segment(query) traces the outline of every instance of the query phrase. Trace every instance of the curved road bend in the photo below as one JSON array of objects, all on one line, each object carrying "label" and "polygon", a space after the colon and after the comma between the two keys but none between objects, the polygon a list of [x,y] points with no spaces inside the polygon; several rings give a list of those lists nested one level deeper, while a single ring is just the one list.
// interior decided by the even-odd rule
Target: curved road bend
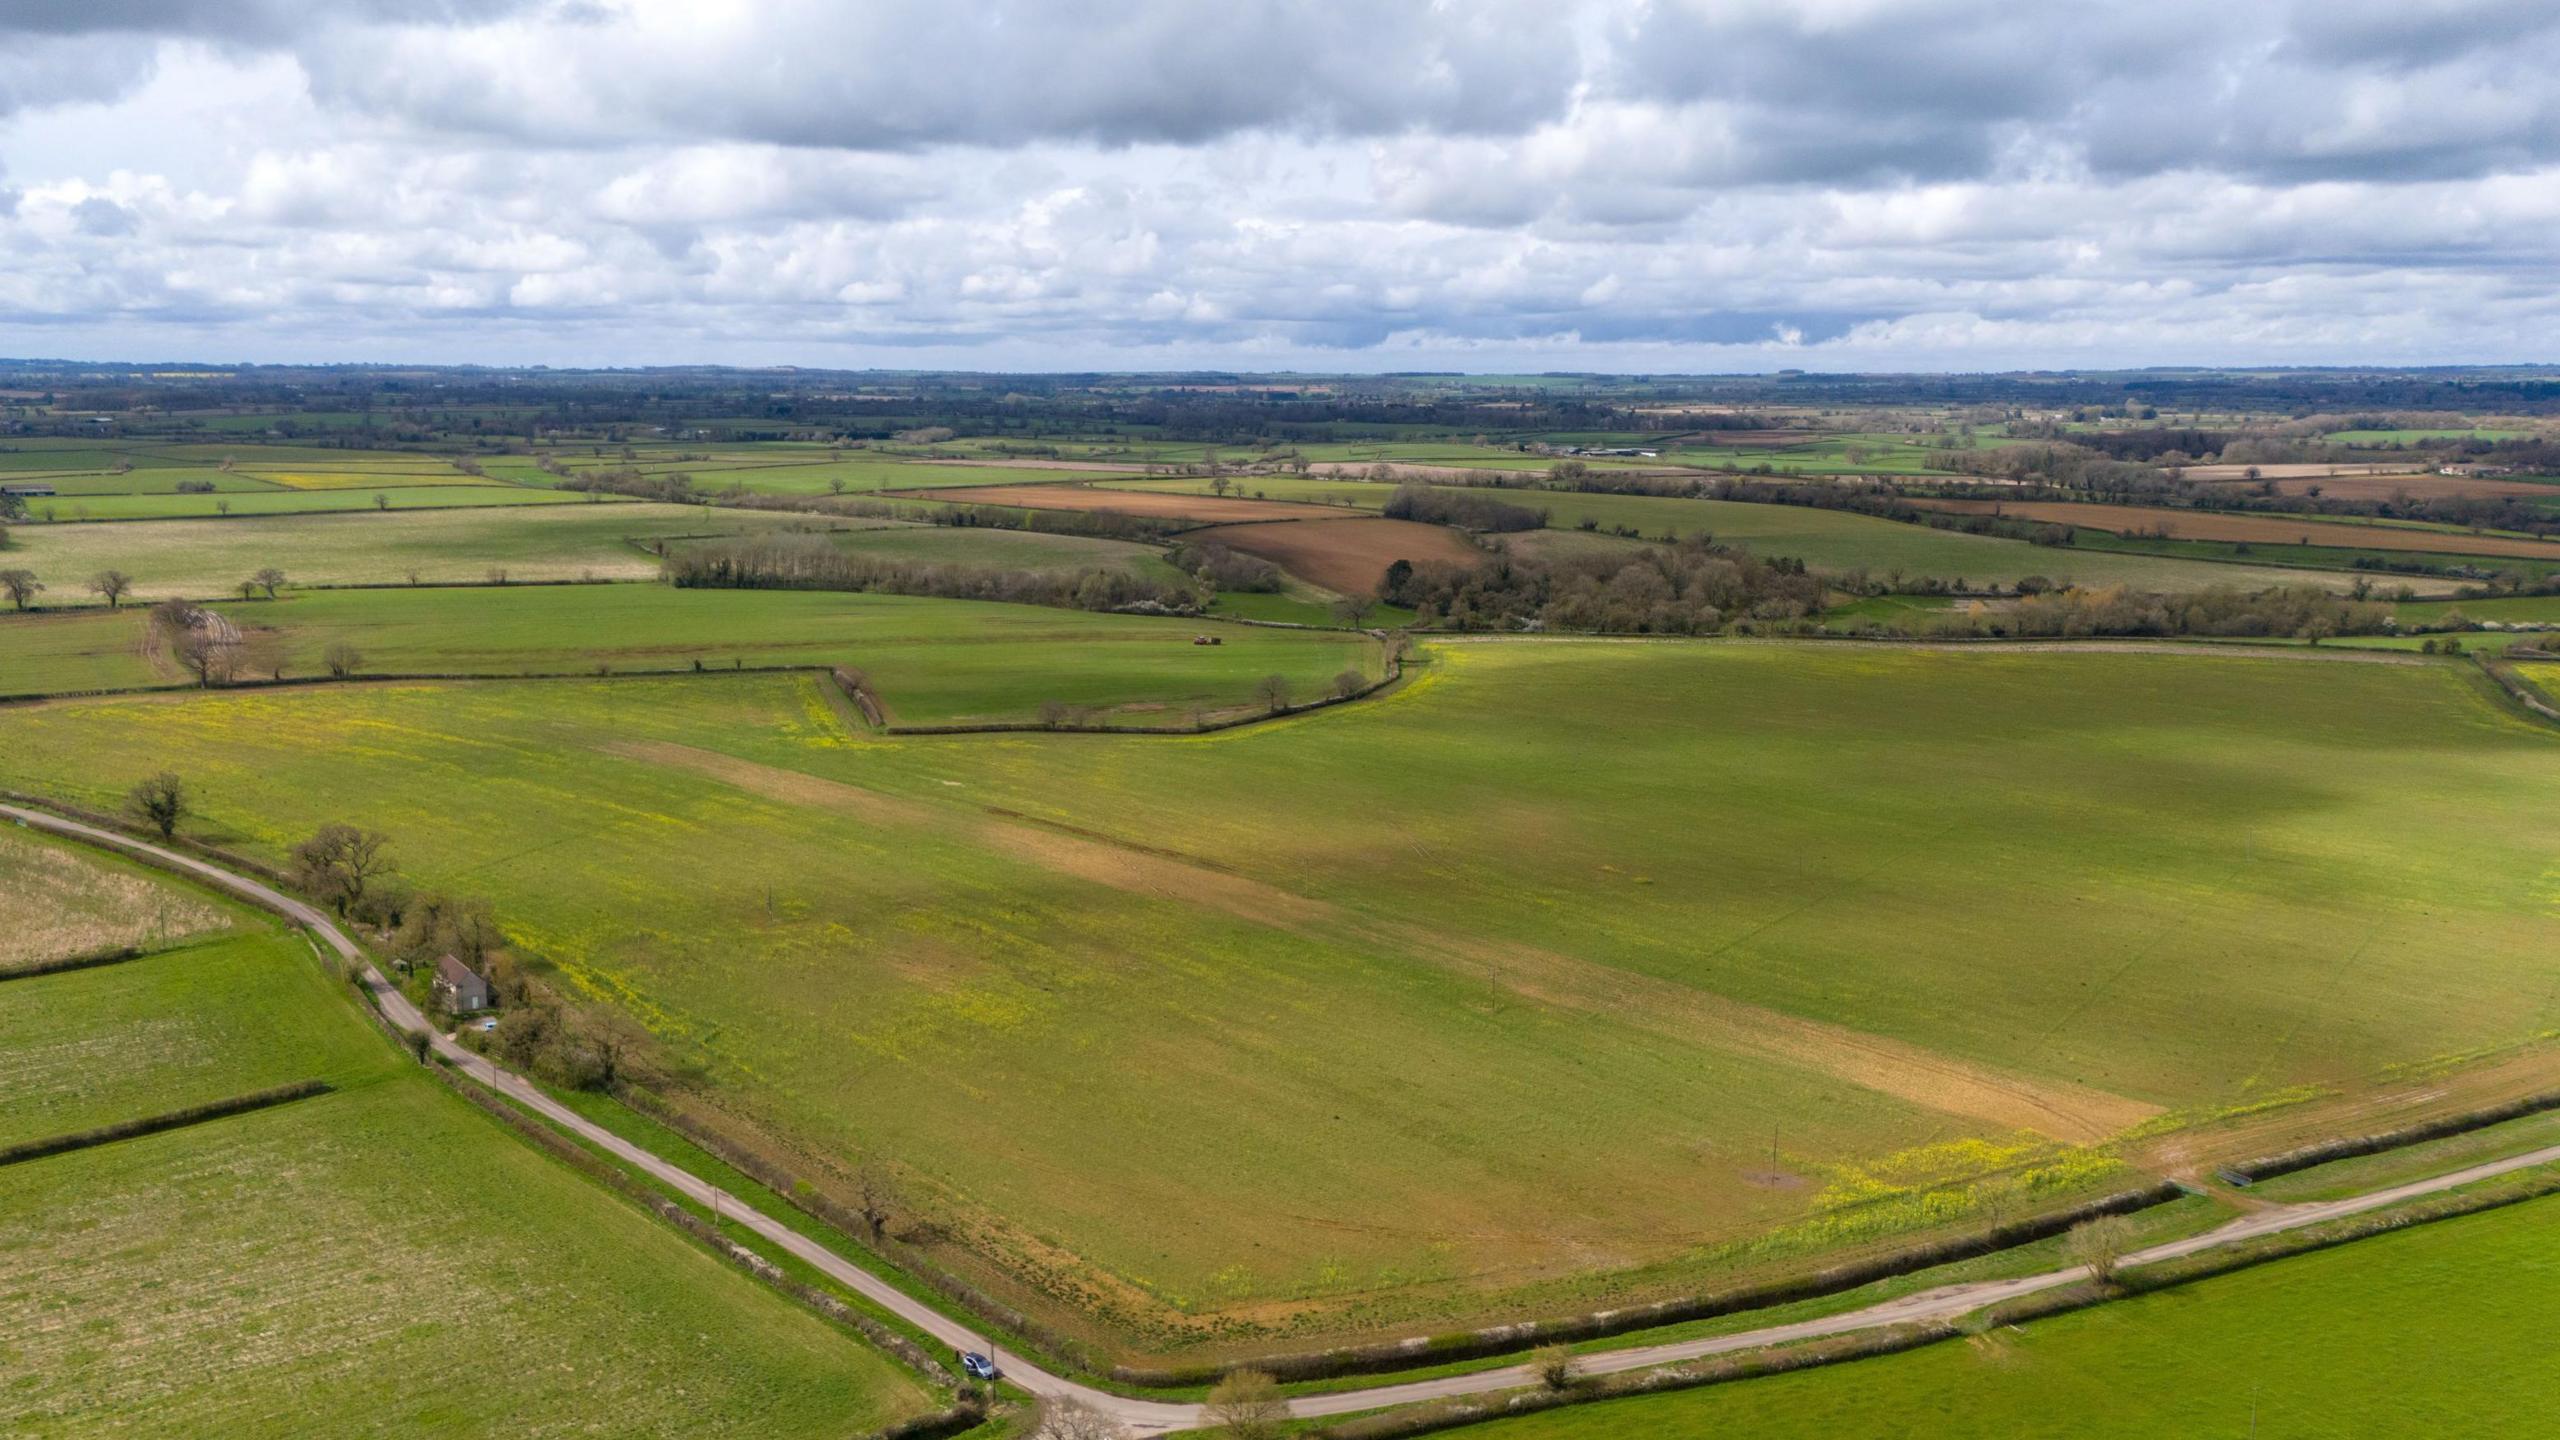
[{"label": "curved road bend", "polygon": [[[435,1048],[468,1075],[703,1205],[719,1204],[720,1213],[952,1347],[994,1354],[1011,1381],[1035,1395],[1075,1397],[1142,1435],[1203,1425],[1202,1406],[1124,1397],[1060,1377],[992,1345],[984,1334],[919,1301],[840,1254],[769,1217],[744,1201],[562,1107],[524,1078],[454,1044],[363,959],[362,952],[323,912],[250,878],[173,850],[47,813],[0,803],[0,816],[44,831],[149,857],[284,915],[316,934],[341,956],[363,966],[363,980],[395,1027],[430,1034]],[[1724,1335],[1587,1354],[1576,1361],[1582,1373],[1615,1373],[1749,1349],[1923,1320],[1950,1320],[1989,1304],[2058,1287],[2085,1278],[2084,1268],[2074,1267],[2028,1276],[1940,1287],[1838,1314]],[[2124,1265],[2152,1263],[2369,1211],[2560,1159],[2560,1144],[2430,1178],[2336,1201],[2273,1207],[2239,1218],[2215,1230],[2133,1252]],[[1518,1365],[1426,1380],[1299,1397],[1292,1413],[1304,1417],[1346,1414],[1415,1402],[1515,1388],[1535,1382],[1528,1365]]]}]

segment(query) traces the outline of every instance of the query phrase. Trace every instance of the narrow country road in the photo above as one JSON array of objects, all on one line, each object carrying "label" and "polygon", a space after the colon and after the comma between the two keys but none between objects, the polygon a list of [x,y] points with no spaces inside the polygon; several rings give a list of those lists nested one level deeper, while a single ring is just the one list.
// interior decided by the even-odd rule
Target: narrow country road
[{"label": "narrow country road", "polygon": [[[992,1353],[1013,1383],[1037,1396],[1077,1398],[1139,1434],[1159,1434],[1204,1424],[1202,1406],[1124,1397],[1060,1377],[992,1345],[984,1334],[913,1298],[844,1256],[763,1214],[751,1205],[562,1107],[523,1077],[459,1047],[435,1032],[425,1017],[364,960],[360,948],[321,911],[258,881],[159,845],[36,810],[0,803],[0,817],[51,833],[149,858],[284,915],[363,968],[363,980],[395,1027],[431,1035],[435,1048],[466,1074],[705,1206],[717,1203],[720,1213],[954,1348]],[[2027,1276],[1940,1287],[1842,1313],[1718,1336],[1607,1351],[1579,1357],[1576,1368],[1586,1374],[1614,1373],[1920,1320],[1951,1320],[1986,1305],[2070,1284],[2086,1276],[2081,1266]],[[2133,1252],[2121,1264],[2135,1267],[2366,1212],[2560,1159],[2557,1145],[2333,1202],[2271,1206],[2208,1232]],[[1300,1417],[1336,1415],[1530,1385],[1536,1378],[1525,1364],[1433,1379],[1299,1397],[1291,1408]]]}]

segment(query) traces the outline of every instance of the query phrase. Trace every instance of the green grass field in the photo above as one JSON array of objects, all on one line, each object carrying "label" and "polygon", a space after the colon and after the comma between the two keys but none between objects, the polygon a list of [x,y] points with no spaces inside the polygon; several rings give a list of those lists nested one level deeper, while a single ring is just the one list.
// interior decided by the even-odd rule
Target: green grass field
[{"label": "green grass field", "polygon": [[[1792,556],[1825,573],[1864,571],[1878,579],[1936,577],[2006,585],[2027,574],[2090,586],[2122,584],[2148,590],[2181,591],[2222,584],[2250,588],[2309,583],[2344,589],[2352,578],[2311,571],[2043,547],[2016,540],[1941,530],[1843,511],[1801,506],[1538,490],[1496,492],[1494,498],[1549,512],[1551,527],[1571,531],[1588,518],[1603,532],[1629,527],[1647,539],[1705,534],[1768,557]],[[1247,477],[1240,492],[1269,498],[1381,508],[1391,488],[1366,482]],[[1117,482],[1112,487],[1206,493],[1207,481],[1188,478]]]},{"label": "green grass field", "polygon": [[422,1076],[406,1072],[354,1090],[0,1171],[0,1346],[11,1380],[0,1392],[0,1422],[14,1434],[186,1433],[249,1437],[308,1435],[317,1421],[337,1435],[858,1435],[928,1407],[922,1390],[887,1361],[521,1143]]},{"label": "green grass field", "polygon": [[836,537],[836,545],[848,553],[913,564],[941,565],[967,569],[1021,570],[1049,574],[1072,574],[1096,568],[1116,569],[1169,583],[1182,578],[1156,547],[1131,542],[981,526],[961,527],[899,525],[845,532]]},{"label": "green grass field", "polygon": [[[206,494],[147,493],[86,495],[31,502],[31,512],[41,522],[189,519],[337,513],[371,513],[381,509],[408,510],[584,503],[589,497],[583,494],[499,485],[445,485],[422,487],[389,483],[357,489],[325,490],[264,489]],[[389,503],[378,506],[376,494]]]},{"label": "green grass field", "polygon": [[2560,1389],[2550,1382],[2545,1320],[2560,1304],[2560,1200],[2546,1199],[2385,1235],[2152,1294],[1908,1353],[1679,1393],[1596,1404],[1448,1432],[1475,1440],[1692,1440],[1741,1435],[1761,1440],[1882,1440],[1918,1434],[2095,1440],[2173,1435],[2428,1440],[2448,1433],[2522,1435],[2560,1430]]},{"label": "green grass field", "polygon": [[1576,1307],[1786,1263],[2117,1183],[2166,1136],[2239,1106],[2363,1095],[2391,1067],[2520,1041],[2553,1028],[2560,992],[2550,856],[2560,850],[2553,735],[2489,705],[2465,668],[2193,655],[1578,642],[1437,645],[1424,676],[1383,701],[1218,737],[1156,741],[1037,735],[877,741],[847,729],[812,683],[787,678],[400,686],[50,705],[0,712],[0,782],[99,802],[145,770],[173,766],[201,789],[209,834],[265,857],[330,817],[384,828],[416,881],[482,894],[575,993],[640,1016],[722,1125],[788,1139],[833,1180],[880,1154],[1010,1296],[1157,1348],[1245,1346],[1475,1312]]},{"label": "green grass field", "polygon": [[334,986],[299,943],[260,925],[254,933],[206,941],[107,966],[6,981],[0,996],[0,1086],[11,1100],[0,1116],[0,1146],[69,1133],[119,1121],[155,1115],[307,1079],[349,1084],[377,1079],[398,1062],[389,1046],[356,1023],[313,1023],[306,1015],[332,1016],[341,1006]]},{"label": "green grass field", "polygon": [[1092,473],[1038,468],[1034,462],[1020,468],[976,465],[942,465],[873,458],[828,462],[823,454],[781,462],[744,460],[730,463],[684,464],[653,468],[677,469],[694,476],[698,491],[716,493],[734,485],[756,493],[787,495],[820,495],[835,493],[835,482],[843,481],[843,493],[856,494],[890,490],[1089,479]]},{"label": "green grass field", "polygon": [[[1033,719],[1044,700],[1123,712],[1119,718],[1138,724],[1181,724],[1193,704],[1218,712],[1249,703],[1254,682],[1278,672],[1309,697],[1346,668],[1378,673],[1378,646],[1365,636],[1209,625],[1224,643],[1195,646],[1200,621],[965,601],[829,592],[678,589],[658,584],[299,592],[277,601],[231,602],[215,607],[251,635],[275,640],[289,676],[316,677],[327,647],[342,640],[361,649],[362,673],[495,675],[767,665],[847,666],[864,671],[896,720],[906,723]],[[147,646],[148,623],[143,613],[92,611],[0,618],[0,696],[181,685],[190,679]]]},{"label": "green grass field", "polygon": [[138,866],[39,840],[31,830],[0,827],[0,967],[97,954],[127,947],[154,948],[231,925],[231,916],[193,893]]},{"label": "green grass field", "polygon": [[301,938],[206,898],[189,900],[241,932],[106,966],[0,983],[0,1144],[84,1130],[309,1078],[333,1082],[335,1094],[0,1168],[0,1433],[15,1435],[195,1434],[304,1436],[322,1416],[331,1434],[400,1436],[489,1434],[859,1434],[930,1407],[921,1385],[885,1360],[504,1131],[427,1077],[365,1023]]},{"label": "green grass field", "polygon": [[49,606],[101,603],[85,589],[89,577],[111,567],[132,575],[136,598],[221,596],[260,567],[274,565],[304,584],[400,584],[412,577],[425,582],[481,581],[498,568],[515,580],[649,578],[658,573],[657,558],[631,541],[663,537],[749,533],[807,522],[804,516],[651,504],[593,505],[575,504],[122,523],[30,525],[13,528],[5,564],[34,571],[49,588],[40,599]]}]

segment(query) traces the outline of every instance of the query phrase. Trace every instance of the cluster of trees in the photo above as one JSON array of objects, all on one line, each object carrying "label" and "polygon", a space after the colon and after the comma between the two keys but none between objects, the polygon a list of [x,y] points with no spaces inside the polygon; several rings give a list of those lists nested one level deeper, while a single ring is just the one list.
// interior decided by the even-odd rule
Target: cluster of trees
[{"label": "cluster of trees", "polygon": [[1740,620],[1786,620],[1815,615],[1823,606],[1825,586],[1793,558],[1764,559],[1700,536],[1626,555],[1585,555],[1545,561],[1503,553],[1477,568],[1399,563],[1388,570],[1382,598],[1416,611],[1418,624],[1456,629],[1542,629],[1669,634],[1713,634]]},{"label": "cluster of trees", "polygon": [[2254,592],[2220,586],[2185,595],[2161,595],[2119,587],[2040,589],[2030,584],[2018,600],[2004,609],[1983,606],[1917,615],[1889,623],[1871,622],[1858,632],[1924,638],[2013,637],[2019,638],[2148,637],[2298,638],[2314,642],[2342,635],[2383,633],[2390,629],[2391,607],[2309,586],[2280,587]]},{"label": "cluster of trees", "polygon": [[1388,518],[1406,519],[1488,533],[1530,531],[1546,528],[1549,511],[1511,504],[1482,495],[1441,490],[1416,482],[1400,484],[1381,512]]},{"label": "cluster of trees", "polygon": [[1140,609],[1172,613],[1197,613],[1208,597],[1196,587],[1166,583],[1114,568],[1097,567],[1074,572],[1051,572],[915,563],[845,553],[821,534],[795,533],[715,541],[671,549],[662,556],[662,571],[668,582],[683,588],[760,588],[864,591],[1045,605],[1099,611]]},{"label": "cluster of trees", "polygon": [[1213,540],[1194,540],[1175,545],[1167,555],[1172,564],[1217,591],[1271,593],[1283,589],[1283,571],[1268,560],[1242,553]]}]

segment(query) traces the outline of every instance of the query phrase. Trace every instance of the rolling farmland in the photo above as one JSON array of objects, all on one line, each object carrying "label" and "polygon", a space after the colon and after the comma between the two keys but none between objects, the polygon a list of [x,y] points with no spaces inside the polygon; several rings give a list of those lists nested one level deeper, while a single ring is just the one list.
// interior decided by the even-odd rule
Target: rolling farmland
[{"label": "rolling farmland", "polygon": [[[1887,1240],[1991,1204],[2044,1203],[2121,1181],[2156,1141],[2274,1099],[2285,1124],[2344,1125],[2390,1067],[2528,1040],[2553,922],[2530,880],[2558,837],[2533,766],[2552,738],[2491,708],[2452,668],[2228,657],[1516,643],[1441,645],[1423,679],[1377,705],[1203,741],[864,740],[780,678],[435,686],[41,706],[0,716],[9,784],[62,773],[71,746],[103,785],[164,757],[202,779],[211,824],[256,855],[317,820],[323,791],[398,838],[413,874],[481,890],[573,991],[644,1017],[676,1063],[700,1069],[703,1124],[896,1162],[991,1273],[1166,1347],[1224,1334],[1315,1335],[1449,1306],[1556,1305]],[[2359,936],[2353,989],[2327,984],[2341,927]],[[1588,763],[1589,715],[1617,721],[1607,766]],[[1396,834],[1345,830],[1333,816],[1384,807]],[[1001,1153],[965,1141],[988,1124],[1012,1137]],[[2425,785],[2372,781],[2423,763]],[[679,852],[690,883],[653,883]],[[1151,1157],[1096,1173],[1090,1154]],[[515,832],[503,867],[483,837]]]},{"label": "rolling farmland", "polygon": [[[357,1014],[302,940],[188,892],[193,903],[243,924],[239,933],[100,967],[0,982],[0,1074],[13,1101],[0,1118],[0,1146],[153,1116],[299,1081],[327,1081],[330,1093],[0,1167],[0,1333],[11,1380],[0,1392],[0,1426],[15,1434],[102,1434],[128,1430],[257,1436],[307,1435],[314,1415],[330,1414],[339,1433],[418,1435],[569,1432],[840,1435],[846,1426],[875,1427],[930,1408],[930,1394],[879,1355],[502,1130],[399,1056]],[[98,872],[111,890],[124,870],[81,849],[0,837]]]}]

